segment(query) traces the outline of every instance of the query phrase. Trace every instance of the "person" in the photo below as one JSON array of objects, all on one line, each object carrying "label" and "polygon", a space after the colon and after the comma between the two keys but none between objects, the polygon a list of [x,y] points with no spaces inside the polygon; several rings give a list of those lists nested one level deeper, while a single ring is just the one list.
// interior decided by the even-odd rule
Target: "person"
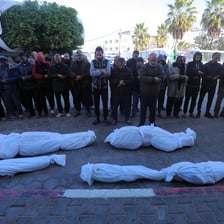
[{"label": "person", "polygon": [[93,121],[93,125],[96,125],[100,123],[100,98],[101,96],[103,107],[103,113],[104,121],[105,123],[109,123],[108,118],[107,120],[108,114],[108,79],[110,78],[111,72],[110,64],[108,60],[103,56],[104,52],[102,47],[96,47],[95,52],[95,57],[96,58],[91,61],[90,70],[90,74],[92,78],[92,85],[93,89],[94,103],[96,119]]},{"label": "person", "polygon": [[166,62],[166,55],[160,54],[159,54],[157,58],[157,62],[162,65],[163,69],[164,69],[165,77],[162,81],[161,79],[160,88],[158,99],[158,117],[163,118],[163,116],[161,112],[163,111],[161,110],[165,110],[164,103],[165,96],[167,85],[167,79],[169,75],[169,70],[168,66]]},{"label": "person", "polygon": [[[112,107],[113,103],[113,87],[111,83],[111,79],[109,79],[110,85],[110,108],[111,112],[113,108],[112,109],[113,105]],[[113,71],[113,70],[117,68],[118,59],[121,57],[118,55],[114,57],[114,60],[112,65],[111,66],[111,75]]]},{"label": "person", "polygon": [[[46,99],[50,107],[50,113],[51,117],[54,117],[55,102],[54,97],[54,92],[53,88],[52,81],[51,79],[47,79],[44,81],[48,82],[48,88],[46,90]],[[46,55],[45,57],[45,61],[48,61],[50,64],[50,68],[54,63],[54,61],[52,56],[50,55]]]},{"label": "person", "polygon": [[49,81],[49,77],[51,65],[50,62],[45,60],[42,53],[38,53],[35,57],[35,63],[32,69],[32,74],[35,80],[36,84],[36,91],[35,95],[36,101],[36,105],[39,119],[42,115],[43,110],[44,111],[44,115],[47,116],[48,116],[48,111],[46,102],[46,98],[48,94],[48,88],[52,88],[51,84]]},{"label": "person", "polygon": [[[70,108],[69,95],[69,70],[67,66],[63,62],[62,64],[62,59],[60,54],[56,53],[54,56],[54,63],[51,68],[51,71],[49,75],[49,78],[52,79],[52,85],[56,100],[58,112],[59,113],[55,116],[58,118],[64,116],[64,115],[69,118],[71,115],[69,112]],[[63,113],[63,109],[61,99],[61,97],[63,97],[64,103],[64,110],[65,114]]]},{"label": "person", "polygon": [[76,59],[71,63],[70,70],[70,75],[73,87],[72,90],[74,94],[73,96],[74,98],[74,102],[76,110],[74,117],[80,116],[81,106],[82,103],[85,108],[87,118],[88,117],[92,116],[91,115],[90,107],[91,92],[89,88],[90,72],[90,63],[83,57],[83,53],[81,50],[77,50],[76,53]]},{"label": "person", "polygon": [[112,116],[113,118],[112,124],[116,124],[118,121],[118,107],[121,103],[123,106],[123,110],[125,118],[125,122],[128,124],[131,124],[130,118],[131,94],[132,75],[132,71],[127,67],[125,65],[125,59],[121,57],[117,59],[117,67],[112,70],[111,75],[111,80],[110,78],[111,83],[111,87],[113,90]]},{"label": "person", "polygon": [[208,94],[207,102],[206,107],[206,111],[204,116],[208,118],[213,118],[213,117],[210,112],[210,110],[214,96],[217,84],[217,81],[220,76],[222,76],[223,69],[221,64],[217,62],[220,60],[221,55],[219,52],[215,52],[212,56],[212,60],[204,64],[202,72],[203,72],[202,79],[201,87],[200,91],[200,95],[197,106],[197,118],[199,118],[201,114],[201,108],[203,100],[206,94]]},{"label": "person", "polygon": [[32,70],[33,64],[31,64],[28,60],[27,56],[23,53],[22,52],[19,56],[20,62],[17,66],[17,68],[19,75],[20,81],[19,79],[21,97],[21,101],[24,106],[28,111],[29,113],[28,118],[35,116],[34,104],[35,100],[35,81],[32,75]]},{"label": "person", "polygon": [[[222,75],[219,76],[219,85],[217,95],[217,97],[214,109],[214,118],[218,118],[219,114],[222,101],[224,97],[224,62],[223,65]],[[224,106],[220,114],[221,117],[224,117]]]},{"label": "person", "polygon": [[20,99],[19,82],[19,75],[18,71],[15,66],[8,64],[8,58],[4,56],[0,56],[0,87],[6,108],[7,114],[9,120],[13,120],[17,118],[22,119],[24,118]]},{"label": "person", "polygon": [[146,111],[149,106],[149,124],[153,126],[155,125],[156,107],[158,96],[160,90],[160,86],[161,80],[165,79],[165,75],[163,67],[158,63],[157,62],[157,56],[155,53],[151,53],[148,59],[148,63],[143,66],[140,72],[140,86],[141,100],[140,115],[140,119],[139,126],[145,125]]},{"label": "person", "polygon": [[140,96],[139,83],[139,76],[137,66],[137,60],[139,56],[139,52],[138,50],[134,50],[132,56],[132,58],[128,59],[126,64],[128,68],[130,68],[132,71],[133,76],[132,91],[132,97],[131,101],[132,107],[132,112],[131,116],[134,117],[135,117],[136,113],[138,110],[138,101]]},{"label": "person", "polygon": [[195,115],[193,114],[196,103],[196,102],[200,88],[201,81],[201,77],[203,73],[202,71],[203,69],[202,57],[202,53],[200,52],[195,52],[194,56],[193,57],[193,61],[189,62],[187,65],[186,70],[186,74],[188,78],[185,96],[183,113],[182,117],[184,118],[188,117],[187,116],[189,101],[191,100],[189,112],[189,117],[194,118],[195,118]]},{"label": "person", "polygon": [[185,74],[185,64],[183,58],[183,56],[178,56],[176,60],[173,64],[169,66],[169,73],[167,85],[167,95],[166,114],[167,118],[170,118],[172,113],[175,118],[180,118],[179,113],[181,109],[180,109],[182,104],[186,88],[187,81],[187,77]]}]

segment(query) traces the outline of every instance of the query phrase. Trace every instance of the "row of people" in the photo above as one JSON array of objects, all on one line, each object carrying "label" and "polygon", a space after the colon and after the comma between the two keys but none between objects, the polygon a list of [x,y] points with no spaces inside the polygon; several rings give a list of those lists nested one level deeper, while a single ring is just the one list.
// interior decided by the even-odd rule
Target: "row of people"
[{"label": "row of people", "polygon": [[[114,125],[118,120],[118,107],[120,106],[125,117],[125,122],[131,123],[130,118],[135,116],[138,109],[138,103],[140,100],[140,125],[145,124],[146,112],[148,106],[150,112],[149,119],[149,123],[154,124],[156,115],[156,109],[158,109],[158,116],[162,117],[161,110],[162,112],[166,91],[167,93],[167,104],[165,109],[167,117],[173,116],[178,117],[184,99],[183,117],[187,116],[189,100],[191,103],[189,113],[192,118],[199,91],[200,95],[198,103],[198,110],[197,117],[201,116],[201,105],[206,93],[208,93],[208,99],[205,116],[211,118],[210,109],[216,86],[217,80],[219,79],[219,87],[214,117],[218,117],[219,111],[223,96],[223,66],[217,62],[220,57],[220,53],[214,53],[211,61],[203,65],[201,61],[203,56],[198,51],[194,56],[194,60],[186,65],[182,56],[177,57],[177,60],[172,65],[168,66],[164,55],[150,54],[148,63],[143,64],[143,59],[139,57],[139,51],[133,51],[133,57],[126,62],[123,58],[117,57],[112,68],[109,62],[103,55],[103,48],[97,47],[95,51],[95,58],[89,63],[79,49],[76,53],[76,59],[71,61],[69,54],[65,54],[63,60],[60,54],[55,54],[53,62],[49,64],[40,53],[36,55],[34,64],[30,62],[24,54],[20,55],[20,63],[16,66],[10,66],[6,57],[0,57],[0,73],[1,95],[6,107],[8,116],[22,118],[22,109],[21,104],[30,112],[29,117],[35,116],[35,107],[40,118],[43,112],[46,117],[48,114],[46,99],[48,100],[52,114],[54,111],[54,94],[56,99],[58,112],[57,117],[65,116],[70,117],[69,109],[70,111],[69,90],[71,91],[76,112],[74,116],[79,116],[82,104],[86,111],[86,115],[90,117],[90,106],[94,103],[95,112],[96,118],[93,123],[95,125],[100,123],[100,99],[102,99],[103,111],[103,118],[104,122],[108,123],[108,85],[110,80],[112,116]],[[0,117],[4,117],[4,111],[1,104],[0,111],[1,113]],[[62,106],[61,97],[64,99],[64,107]]]}]

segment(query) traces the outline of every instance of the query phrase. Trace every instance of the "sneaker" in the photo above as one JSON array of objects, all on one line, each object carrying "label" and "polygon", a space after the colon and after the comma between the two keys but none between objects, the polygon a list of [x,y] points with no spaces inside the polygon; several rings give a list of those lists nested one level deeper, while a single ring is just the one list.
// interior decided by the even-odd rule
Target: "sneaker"
[{"label": "sneaker", "polygon": [[110,123],[113,125],[117,124],[117,122],[118,121],[114,120]]},{"label": "sneaker", "polygon": [[61,113],[59,113],[55,116],[58,118],[62,117],[64,115]]},{"label": "sneaker", "polygon": [[6,121],[8,119],[5,117],[1,117],[1,119],[0,117],[1,121]]},{"label": "sneaker", "polygon": [[72,116],[71,115],[70,113],[66,113],[66,117],[68,118]]},{"label": "sneaker", "polygon": [[130,120],[126,120],[126,124],[131,125],[132,123],[132,121]]},{"label": "sneaker", "polygon": [[9,116],[9,120],[11,121],[16,119],[16,117],[14,116]]},{"label": "sneaker", "polygon": [[204,116],[208,118],[212,119],[213,117],[208,111]]},{"label": "sneaker", "polygon": [[19,119],[24,119],[24,116],[21,114],[16,117]]}]

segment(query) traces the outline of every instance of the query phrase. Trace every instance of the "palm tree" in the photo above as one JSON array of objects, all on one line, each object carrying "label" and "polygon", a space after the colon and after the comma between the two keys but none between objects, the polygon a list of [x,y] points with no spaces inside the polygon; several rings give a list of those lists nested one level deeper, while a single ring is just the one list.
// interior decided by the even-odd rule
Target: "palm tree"
[{"label": "palm tree", "polygon": [[164,24],[160,24],[162,25],[158,26],[157,35],[157,43],[158,47],[165,47],[167,43],[168,39],[168,29],[166,25]]},{"label": "palm tree", "polygon": [[197,12],[195,7],[191,4],[195,1],[193,0],[175,0],[175,1],[174,5],[168,4],[169,10],[168,15],[167,13],[168,18],[165,22],[168,28],[168,30],[172,35],[175,41],[174,48],[176,48],[176,43],[177,45],[178,40],[182,40],[185,33],[186,32],[192,29],[193,23],[196,22],[196,16]]},{"label": "palm tree", "polygon": [[142,23],[139,23],[141,24],[136,24],[135,28],[134,29],[134,34],[132,36],[133,43],[136,50],[144,50],[148,48],[148,47],[150,36],[147,30],[148,29],[143,26],[146,24]]},{"label": "palm tree", "polygon": [[224,1],[222,0],[210,0],[212,1],[207,1],[207,7],[204,11],[202,17],[201,24],[203,29],[207,31],[208,36],[212,37],[212,39],[219,37],[221,30],[224,26]]}]

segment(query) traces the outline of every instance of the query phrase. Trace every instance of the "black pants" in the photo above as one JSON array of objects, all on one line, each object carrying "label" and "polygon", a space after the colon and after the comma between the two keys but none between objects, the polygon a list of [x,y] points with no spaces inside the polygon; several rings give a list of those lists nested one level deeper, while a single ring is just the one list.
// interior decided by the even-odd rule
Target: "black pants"
[{"label": "black pants", "polygon": [[183,97],[179,98],[173,97],[169,97],[167,98],[166,113],[169,117],[170,116],[173,110],[173,115],[176,116],[178,116],[183,100]]},{"label": "black pants", "polygon": [[3,105],[2,104],[2,100],[4,102],[2,97],[0,94],[0,118],[3,117],[5,117],[5,111]]},{"label": "black pants", "polygon": [[219,89],[218,90],[216,102],[214,110],[214,113],[217,114],[219,113],[221,104],[224,97],[224,87],[219,85]]},{"label": "black pants", "polygon": [[159,93],[158,100],[158,113],[161,113],[161,111],[163,107],[165,97],[166,87],[162,88],[161,88]]},{"label": "black pants", "polygon": [[149,123],[155,123],[156,108],[158,97],[156,96],[149,96],[142,94],[141,95],[141,100],[140,117],[140,125],[144,125],[145,123],[146,115],[146,111],[149,106]]},{"label": "black pants", "polygon": [[90,112],[91,98],[91,93],[88,87],[84,86],[81,86],[75,85],[73,91],[74,95],[73,96],[75,109],[78,111],[82,110],[81,109],[81,105],[83,105],[84,106],[86,111]]},{"label": "black pants", "polygon": [[201,112],[201,108],[203,100],[206,94],[208,94],[208,98],[206,106],[206,113],[209,113],[213,99],[215,92],[216,86],[211,86],[213,87],[202,87],[200,91],[200,95],[197,107],[198,113],[199,115]]},{"label": "black pants", "polygon": [[103,109],[103,114],[104,120],[106,120],[108,116],[108,88],[104,89],[99,89],[93,88],[94,104],[95,110],[95,114],[98,120],[100,116],[100,98],[102,99]]},{"label": "black pants", "polygon": [[65,113],[69,113],[70,108],[69,95],[69,89],[67,89],[59,92],[55,92],[55,95],[57,104],[57,108],[59,113],[63,113],[63,109],[61,100],[61,96],[63,97],[64,103],[64,109]]},{"label": "black pants", "polygon": [[128,95],[113,94],[113,99],[112,110],[113,120],[117,121],[118,119],[118,106],[122,104],[123,106],[123,112],[125,117],[125,121],[128,121],[130,117],[131,100],[131,93]]},{"label": "black pants", "polygon": [[189,102],[191,99],[191,102],[189,112],[191,114],[193,114],[196,103],[196,102],[198,95],[199,91],[199,87],[188,87],[186,88],[185,99],[184,104],[184,108],[183,112],[186,113],[187,113],[188,109]]},{"label": "black pants", "polygon": [[33,114],[35,113],[34,108],[34,104],[32,104],[36,102],[35,97],[35,89],[21,89],[21,91],[23,98],[23,106],[32,114]]}]

